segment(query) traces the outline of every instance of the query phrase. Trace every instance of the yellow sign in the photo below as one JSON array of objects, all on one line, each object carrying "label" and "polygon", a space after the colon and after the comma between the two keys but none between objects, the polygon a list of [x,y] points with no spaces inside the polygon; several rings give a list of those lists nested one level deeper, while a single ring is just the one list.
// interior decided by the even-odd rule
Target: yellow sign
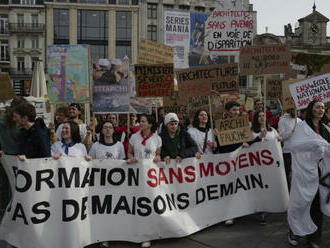
[{"label": "yellow sign", "polygon": [[0,86],[1,84],[0,91],[0,102],[3,102],[11,99],[15,97],[15,94],[10,82],[10,79],[8,74],[0,74]]},{"label": "yellow sign", "polygon": [[243,116],[236,118],[232,118],[217,120],[215,121],[216,127],[218,131],[218,135],[217,135],[220,145],[222,146],[240,143],[251,141],[253,138],[249,124],[248,116]]},{"label": "yellow sign", "polygon": [[139,45],[138,60],[138,64],[156,64],[173,63],[174,49],[173,47],[172,47],[157,43],[153,41],[145,39],[141,39]]}]

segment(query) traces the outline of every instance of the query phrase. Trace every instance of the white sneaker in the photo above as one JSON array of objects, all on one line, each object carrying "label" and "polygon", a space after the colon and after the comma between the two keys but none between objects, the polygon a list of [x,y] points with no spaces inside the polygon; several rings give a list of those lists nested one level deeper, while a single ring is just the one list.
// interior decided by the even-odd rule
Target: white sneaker
[{"label": "white sneaker", "polygon": [[141,245],[142,248],[146,248],[151,247],[151,242],[149,241],[144,241],[146,242],[142,242]]},{"label": "white sneaker", "polygon": [[225,225],[229,226],[234,224],[234,219],[230,219],[225,221]]}]

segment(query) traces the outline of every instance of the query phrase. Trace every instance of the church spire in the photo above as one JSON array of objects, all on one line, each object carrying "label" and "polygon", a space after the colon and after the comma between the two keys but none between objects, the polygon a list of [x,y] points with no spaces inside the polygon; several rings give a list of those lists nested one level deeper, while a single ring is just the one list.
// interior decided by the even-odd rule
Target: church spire
[{"label": "church spire", "polygon": [[314,13],[316,10],[316,5],[314,0],[313,11]]}]

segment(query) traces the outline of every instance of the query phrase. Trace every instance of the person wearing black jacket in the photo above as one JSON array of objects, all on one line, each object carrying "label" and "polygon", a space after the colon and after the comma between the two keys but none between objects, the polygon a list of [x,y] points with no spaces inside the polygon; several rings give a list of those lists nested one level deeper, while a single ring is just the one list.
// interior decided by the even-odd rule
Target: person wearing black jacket
[{"label": "person wearing black jacket", "polygon": [[161,157],[166,163],[170,163],[170,159],[175,159],[179,164],[183,158],[193,157],[200,158],[201,154],[198,152],[198,148],[196,142],[191,138],[190,134],[183,130],[179,125],[179,119],[175,113],[169,113],[165,116],[164,123],[167,128],[164,128],[160,135],[162,140]]},{"label": "person wearing black jacket", "polygon": [[21,136],[20,134],[19,139],[19,153],[18,158],[23,161],[27,158],[38,158],[51,157],[50,144],[50,139],[49,132],[44,122],[41,118],[36,119],[36,113],[35,108],[32,104],[28,103],[23,103],[14,108],[14,118],[18,126],[22,128]]}]

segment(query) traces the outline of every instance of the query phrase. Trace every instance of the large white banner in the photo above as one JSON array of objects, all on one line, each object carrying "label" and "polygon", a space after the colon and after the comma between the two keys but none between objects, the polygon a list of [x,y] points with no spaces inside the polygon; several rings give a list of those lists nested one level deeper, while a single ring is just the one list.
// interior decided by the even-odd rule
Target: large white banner
[{"label": "large white banner", "polygon": [[164,44],[171,46],[175,48],[174,60],[174,64],[175,68],[189,68],[188,58],[189,52],[190,30],[190,12],[164,11]]},{"label": "large white banner", "polygon": [[303,81],[291,84],[289,86],[292,97],[295,103],[297,109],[301,109],[306,108],[311,101],[315,100],[319,100],[325,103],[330,101],[330,73],[307,79]]},{"label": "large white banner", "polygon": [[2,160],[14,186],[14,173],[16,177],[16,187],[11,205],[3,218],[0,228],[0,239],[6,240],[17,247],[32,248],[40,247],[55,248],[62,247],[79,248],[97,242],[109,240],[122,240],[136,242],[165,238],[186,236],[224,220],[250,214],[261,211],[268,212],[282,212],[287,209],[288,199],[288,192],[280,144],[276,141],[257,143],[248,148],[242,148],[232,153],[204,156],[199,160],[194,158],[184,159],[179,165],[172,161],[169,166],[163,163],[155,164],[149,160],[144,160],[134,165],[127,165],[125,161],[99,160],[88,162],[81,158],[61,158],[57,161],[50,159],[33,159],[22,162],[16,161],[15,157],[5,156]]}]

